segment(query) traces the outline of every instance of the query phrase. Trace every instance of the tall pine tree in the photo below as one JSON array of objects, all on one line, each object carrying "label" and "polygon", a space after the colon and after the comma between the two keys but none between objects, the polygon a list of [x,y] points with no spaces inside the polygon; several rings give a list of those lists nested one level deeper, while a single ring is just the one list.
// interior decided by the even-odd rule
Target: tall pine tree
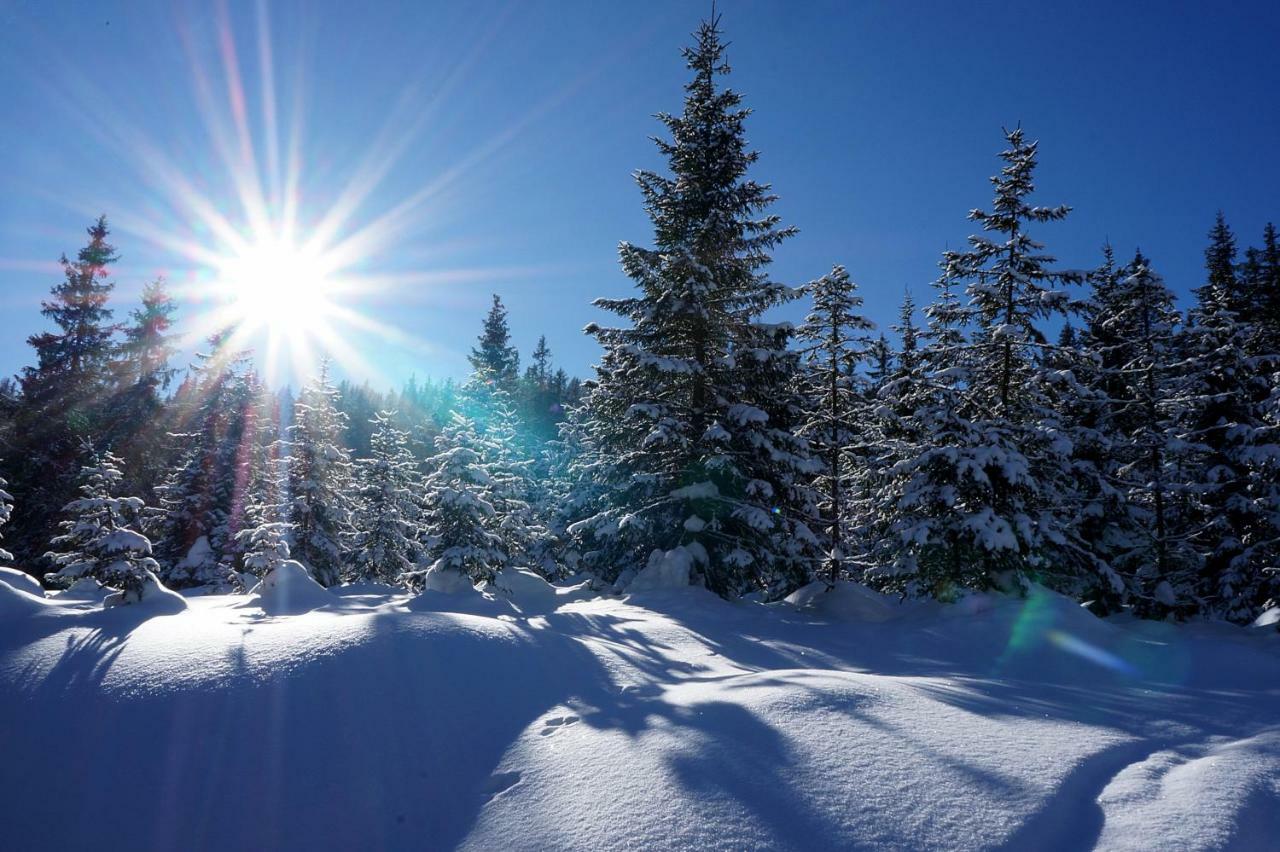
[{"label": "tall pine tree", "polygon": [[647,565],[653,552],[682,549],[697,578],[723,596],[759,589],[775,592],[805,580],[816,540],[804,522],[811,514],[811,495],[804,483],[810,464],[804,442],[793,435],[801,410],[796,393],[797,357],[787,349],[790,328],[762,322],[764,312],[795,297],[795,290],[771,281],[765,272],[773,248],[794,232],[767,210],[775,198],[767,187],[746,176],[758,155],[747,148],[740,95],[717,82],[728,70],[716,18],[702,23],[693,46],[684,52],[691,73],[682,115],[660,114],[671,138],[657,141],[671,174],[642,171],[636,174],[654,230],[654,248],[622,243],[620,263],[639,291],[630,298],[597,300],[596,305],[625,319],[625,327],[587,327],[605,349],[594,387],[588,392],[584,422],[590,446],[579,473],[604,489],[593,514],[572,526],[589,565],[609,580],[625,569]]}]

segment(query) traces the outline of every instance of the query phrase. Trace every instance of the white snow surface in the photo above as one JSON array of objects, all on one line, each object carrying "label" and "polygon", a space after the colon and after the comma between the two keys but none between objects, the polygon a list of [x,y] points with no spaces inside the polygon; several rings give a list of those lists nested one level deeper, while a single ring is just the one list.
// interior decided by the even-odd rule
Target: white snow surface
[{"label": "white snow surface", "polygon": [[626,586],[626,591],[634,593],[661,590],[685,588],[690,586],[694,557],[686,547],[678,547],[667,551],[655,550],[651,553],[647,565]]},{"label": "white snow surface", "polygon": [[955,605],[898,601],[853,587],[816,585],[779,604],[726,603],[697,587],[588,598],[586,584],[536,591],[537,613],[521,611],[533,583],[507,576],[486,591],[410,596],[367,588],[325,596],[326,606],[283,618],[240,596],[194,596],[183,613],[158,615],[59,596],[43,600],[0,583],[0,833],[10,849],[714,849],[1275,849],[1280,832],[1280,634],[1274,630],[1097,619],[1066,599],[1036,588],[1027,598],[975,594]]},{"label": "white snow surface", "polygon": [[0,584],[6,584],[11,587],[29,593],[38,597],[45,597],[44,589],[36,578],[20,570],[0,566]]},{"label": "white snow surface", "polygon": [[335,596],[313,579],[307,568],[297,560],[284,560],[265,574],[262,580],[249,591],[249,596],[244,606],[261,608],[267,615],[298,615],[335,603]]}]

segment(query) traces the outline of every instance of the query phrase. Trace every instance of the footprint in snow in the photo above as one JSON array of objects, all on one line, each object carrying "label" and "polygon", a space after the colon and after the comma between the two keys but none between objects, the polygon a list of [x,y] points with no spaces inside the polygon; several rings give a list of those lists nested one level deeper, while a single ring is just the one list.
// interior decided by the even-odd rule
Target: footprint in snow
[{"label": "footprint in snow", "polygon": [[580,717],[573,715],[566,715],[548,718],[540,732],[540,736],[548,736],[560,729],[574,724],[580,721]]},{"label": "footprint in snow", "polygon": [[520,783],[522,776],[518,770],[513,772],[495,773],[490,778],[482,791],[488,796],[488,801],[492,801],[508,791]]}]

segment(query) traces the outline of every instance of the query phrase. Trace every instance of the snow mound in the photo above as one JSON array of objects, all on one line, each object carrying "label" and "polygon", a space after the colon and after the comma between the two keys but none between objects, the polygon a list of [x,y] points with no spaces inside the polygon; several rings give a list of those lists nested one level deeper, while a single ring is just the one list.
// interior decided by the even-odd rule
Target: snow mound
[{"label": "snow mound", "polygon": [[686,547],[678,547],[667,551],[653,550],[646,566],[626,586],[626,592],[644,592],[684,588],[690,587],[694,560],[692,553]]},{"label": "snow mound", "polygon": [[250,591],[251,598],[244,605],[259,607],[269,615],[297,615],[327,606],[335,602],[335,597],[312,578],[306,567],[296,560],[286,560],[268,572],[261,581]]},{"label": "snow mound", "polygon": [[475,586],[469,577],[455,570],[438,567],[433,567],[425,574],[423,592],[435,592],[447,595],[456,595],[465,594],[475,591]]},{"label": "snow mound", "polygon": [[498,572],[492,587],[507,598],[522,612],[548,612],[556,608],[557,602],[557,589],[535,572],[522,568],[507,568]]},{"label": "snow mound", "polygon": [[831,587],[824,581],[815,581],[792,593],[783,601],[797,610],[813,613],[843,621],[878,623],[889,621],[900,616],[904,608],[897,599],[877,592],[860,584],[851,582],[840,582]]},{"label": "snow mound", "polygon": [[103,602],[112,591],[91,577],[82,577],[66,589],[56,593],[55,597],[62,601],[84,601]]},{"label": "snow mound", "polygon": [[5,582],[0,582],[0,621],[19,618],[45,610],[50,602],[42,596],[38,597],[22,589],[17,588]]},{"label": "snow mound", "polygon": [[26,573],[12,568],[0,567],[0,584],[6,584],[11,587],[39,597],[45,597],[44,589],[37,579]]},{"label": "snow mound", "polygon": [[154,574],[148,570],[140,592],[116,591],[106,596],[103,601],[104,609],[127,605],[131,611],[145,611],[150,614],[175,614],[187,609],[187,602],[182,596],[164,586]]},{"label": "snow mound", "polygon": [[1253,627],[1275,627],[1280,628],[1280,607],[1272,607],[1261,614],[1252,624]]},{"label": "snow mound", "polygon": [[453,569],[434,567],[425,574],[423,591],[408,602],[408,610],[415,612],[462,613],[494,616],[512,613],[512,605],[505,595],[500,598],[487,589],[478,589],[467,576]]}]

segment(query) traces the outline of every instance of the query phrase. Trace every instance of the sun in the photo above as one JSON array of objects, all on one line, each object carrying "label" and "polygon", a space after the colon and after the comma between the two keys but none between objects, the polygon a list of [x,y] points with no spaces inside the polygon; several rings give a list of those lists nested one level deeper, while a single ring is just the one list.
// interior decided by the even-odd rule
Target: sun
[{"label": "sun", "polygon": [[260,227],[257,233],[225,241],[220,251],[208,261],[209,275],[200,287],[212,304],[196,330],[207,336],[226,332],[225,345],[238,351],[253,351],[269,381],[307,376],[322,356],[342,357],[351,362],[358,360],[344,340],[352,324],[352,310],[344,305],[344,286],[351,288],[335,251],[318,246],[318,241],[299,242],[289,236],[299,230],[294,222],[285,227]]},{"label": "sun", "polygon": [[218,264],[218,284],[229,301],[229,309],[239,325],[264,330],[270,335],[295,339],[318,331],[332,311],[333,273],[320,254],[285,238],[270,236],[256,239]]}]

